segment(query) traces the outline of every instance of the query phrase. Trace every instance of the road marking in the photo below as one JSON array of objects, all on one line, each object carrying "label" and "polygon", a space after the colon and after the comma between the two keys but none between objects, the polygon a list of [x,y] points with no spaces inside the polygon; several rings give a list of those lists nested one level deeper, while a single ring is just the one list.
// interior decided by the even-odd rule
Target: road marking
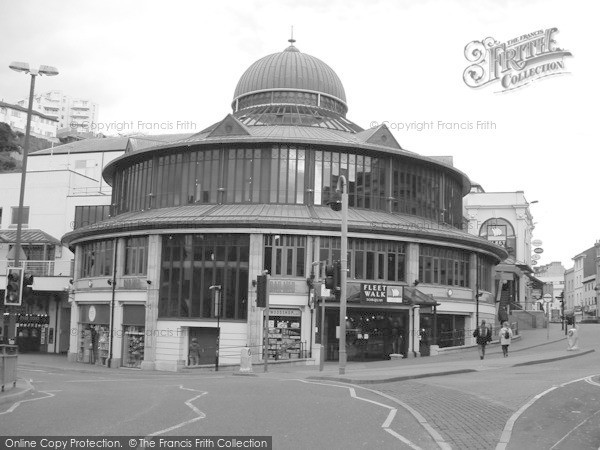
[{"label": "road marking", "polygon": [[588,376],[590,377],[586,377],[585,380],[586,382],[592,385],[599,386],[600,388],[600,383],[593,381],[594,376]]},{"label": "road marking", "polygon": [[600,413],[600,409],[586,419],[584,420],[575,427],[568,432],[565,436],[553,445],[550,449],[551,450],[558,446],[560,444],[576,430],[595,416]]},{"label": "road marking", "polygon": [[192,411],[198,415],[198,417],[185,421],[162,430],[157,431],[148,435],[147,437],[151,437],[166,433],[171,431],[182,427],[200,420],[205,418],[206,416],[203,412],[193,405],[192,402],[208,393],[207,391],[199,391],[194,389],[188,388],[183,387],[183,385],[179,385],[179,389],[195,392],[200,392],[200,394],[195,396],[188,400],[183,403],[189,407]]},{"label": "road marking", "polygon": [[[356,388],[365,390],[387,398],[400,404],[402,403],[393,398],[380,392],[357,385],[347,384],[343,384],[325,383],[299,379],[294,380],[299,381],[304,383],[321,385],[331,387],[339,387],[348,389],[352,398],[371,403],[390,410],[390,412],[381,427],[387,432],[415,450],[420,450],[420,447],[401,435],[389,428],[397,412],[397,408],[392,407],[376,401],[361,397],[356,394]],[[450,447],[440,447],[446,449],[450,449]]]},{"label": "road marking", "polygon": [[580,381],[590,379],[596,375],[585,377],[570,381],[550,388],[535,396],[512,415],[507,422],[503,431],[499,442],[496,447],[496,450],[505,450],[510,440],[514,425],[518,419],[524,412],[527,409],[538,400],[545,395],[555,390]]},{"label": "road marking", "polygon": [[58,391],[38,391],[41,393],[48,394],[47,396],[43,397],[38,397],[38,398],[22,400],[14,403],[10,408],[3,412],[0,412],[0,415],[5,415],[3,414],[11,413],[19,406],[24,403],[29,402],[45,399],[56,396],[51,392],[60,392]]},{"label": "road marking", "polygon": [[[175,378],[176,379],[181,380],[181,377],[170,377],[168,378],[164,377],[159,378],[140,378],[134,379],[136,378],[126,379],[91,379],[71,380],[64,381],[67,383],[86,383],[109,382],[127,382],[150,381],[158,381],[171,379]],[[221,379],[226,378],[223,376],[217,376],[213,377],[204,377],[201,379]]]}]

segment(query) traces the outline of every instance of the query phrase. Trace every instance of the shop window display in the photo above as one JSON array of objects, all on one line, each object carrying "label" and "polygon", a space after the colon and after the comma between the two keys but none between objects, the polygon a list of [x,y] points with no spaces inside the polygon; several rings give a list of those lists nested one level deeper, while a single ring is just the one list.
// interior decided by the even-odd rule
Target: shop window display
[{"label": "shop window display", "polygon": [[140,368],[144,355],[144,327],[136,326],[129,326],[124,329],[123,350],[123,365],[126,367]]},{"label": "shop window display", "polygon": [[290,311],[286,314],[294,314],[294,316],[278,316],[270,315],[268,340],[269,346],[268,350],[269,354],[269,359],[281,360],[290,359],[296,359],[304,357],[303,352],[303,345],[301,341],[301,319],[299,311]]}]

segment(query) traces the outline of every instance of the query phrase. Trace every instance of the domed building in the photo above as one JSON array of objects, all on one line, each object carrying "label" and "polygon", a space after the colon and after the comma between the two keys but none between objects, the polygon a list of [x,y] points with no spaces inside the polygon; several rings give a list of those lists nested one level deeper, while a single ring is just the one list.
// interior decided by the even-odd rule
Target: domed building
[{"label": "domed building", "polygon": [[341,259],[341,212],[332,210],[327,203],[335,198],[339,177],[345,176],[348,196],[348,224],[346,349],[348,360],[386,359],[392,354],[425,355],[437,348],[469,345],[477,316],[495,322],[493,267],[508,255],[502,248],[464,230],[462,198],[471,189],[468,177],[448,163],[404,150],[384,125],[365,130],[346,118],[348,107],[343,85],[334,71],[323,61],[299,51],[292,39],[289,48],[256,61],[242,74],[234,93],[230,115],[187,139],[151,147],[138,148],[132,139],[124,154],[108,163],[102,175],[112,187],[111,218],[66,234],[63,239],[76,252],[71,322],[70,360],[162,370],[179,370],[188,365],[239,364],[241,348],[249,347],[256,362],[262,358],[264,308],[257,306],[256,278],[267,270],[269,276],[268,356],[274,360],[301,359],[337,359],[340,302],[329,296],[324,303],[320,283],[325,266]]}]

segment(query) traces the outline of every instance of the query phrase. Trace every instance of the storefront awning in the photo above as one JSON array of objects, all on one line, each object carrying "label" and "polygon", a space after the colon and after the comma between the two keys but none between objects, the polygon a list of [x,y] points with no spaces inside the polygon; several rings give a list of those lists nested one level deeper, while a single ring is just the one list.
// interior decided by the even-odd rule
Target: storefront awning
[{"label": "storefront awning", "polygon": [[404,295],[403,302],[409,304],[423,306],[436,306],[441,305],[432,296],[424,293],[418,289],[413,287],[404,287]]}]

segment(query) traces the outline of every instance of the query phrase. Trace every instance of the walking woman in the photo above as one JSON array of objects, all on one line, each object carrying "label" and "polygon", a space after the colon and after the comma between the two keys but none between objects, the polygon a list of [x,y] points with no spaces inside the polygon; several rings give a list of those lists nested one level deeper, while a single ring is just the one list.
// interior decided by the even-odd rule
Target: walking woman
[{"label": "walking woman", "polygon": [[485,355],[485,348],[487,343],[491,341],[491,331],[486,325],[486,321],[482,320],[480,325],[473,333],[473,338],[475,336],[478,347],[480,359],[483,360]]},{"label": "walking woman", "polygon": [[500,331],[500,344],[501,344],[504,357],[508,357],[508,348],[511,343],[511,341],[513,334],[508,322],[505,321]]}]

